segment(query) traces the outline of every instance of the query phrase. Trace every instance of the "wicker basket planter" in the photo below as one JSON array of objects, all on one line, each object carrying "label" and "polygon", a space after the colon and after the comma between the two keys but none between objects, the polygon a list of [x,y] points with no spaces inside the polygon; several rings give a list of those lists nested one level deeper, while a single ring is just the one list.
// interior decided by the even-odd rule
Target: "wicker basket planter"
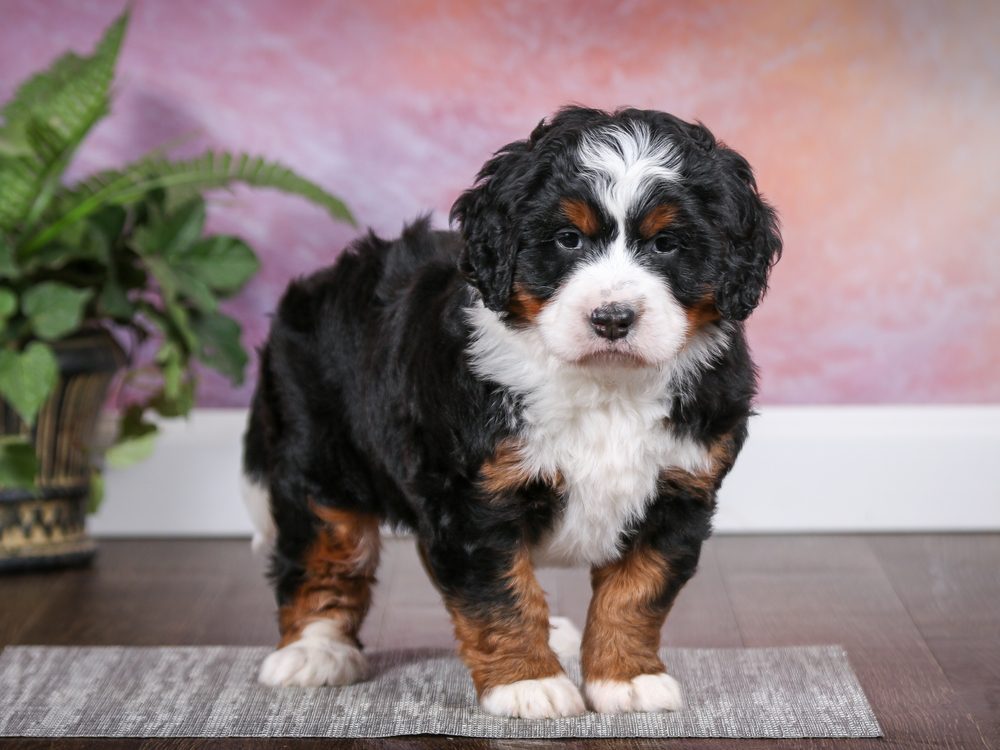
[{"label": "wicker basket planter", "polygon": [[[38,490],[0,489],[0,571],[81,564],[91,560],[96,548],[94,542],[86,533],[85,521],[90,497],[90,483],[94,465],[93,452],[98,418],[113,378],[125,359],[122,350],[107,332],[98,329],[83,332],[53,345],[60,367],[59,385],[40,411],[35,427],[30,432],[39,464]],[[29,434],[27,427],[7,404],[0,402],[0,435]]]}]

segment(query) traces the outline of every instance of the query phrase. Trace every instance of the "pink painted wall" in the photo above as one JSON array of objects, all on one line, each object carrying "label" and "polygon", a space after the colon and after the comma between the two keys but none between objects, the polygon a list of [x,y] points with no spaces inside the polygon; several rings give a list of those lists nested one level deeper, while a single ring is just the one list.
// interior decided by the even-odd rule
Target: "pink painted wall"
[{"label": "pink painted wall", "polygon": [[[430,208],[441,225],[451,202],[494,148],[525,135],[540,118],[565,102],[658,108],[703,121],[754,163],[761,185],[783,217],[786,253],[773,278],[772,292],[751,323],[752,342],[762,371],[764,403],[998,402],[1000,394],[1000,2],[704,2],[392,2],[139,0],[125,48],[114,115],[93,135],[74,168],[76,173],[119,163],[180,134],[196,133],[183,152],[211,145],[261,152],[285,161],[345,197],[362,223],[391,235],[408,219]],[[270,312],[288,279],[332,260],[353,233],[297,199],[242,195],[220,201],[213,213],[213,226],[243,233],[264,255],[264,271],[230,308],[244,322],[247,344],[262,342]],[[0,99],[8,97],[19,80],[66,48],[89,49],[122,0],[0,0]],[[202,401],[211,405],[243,405],[250,394],[209,376]]]}]

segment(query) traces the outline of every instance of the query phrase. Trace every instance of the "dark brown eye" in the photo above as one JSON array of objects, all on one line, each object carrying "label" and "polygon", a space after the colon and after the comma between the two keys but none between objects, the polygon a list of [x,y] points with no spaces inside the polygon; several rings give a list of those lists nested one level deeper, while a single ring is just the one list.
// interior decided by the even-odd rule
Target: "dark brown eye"
[{"label": "dark brown eye", "polygon": [[578,250],[582,247],[582,237],[580,233],[572,230],[561,230],[555,234],[555,243],[562,249],[571,251]]},{"label": "dark brown eye", "polygon": [[668,254],[676,252],[678,248],[676,240],[662,235],[655,238],[653,244],[653,249],[659,253]]}]

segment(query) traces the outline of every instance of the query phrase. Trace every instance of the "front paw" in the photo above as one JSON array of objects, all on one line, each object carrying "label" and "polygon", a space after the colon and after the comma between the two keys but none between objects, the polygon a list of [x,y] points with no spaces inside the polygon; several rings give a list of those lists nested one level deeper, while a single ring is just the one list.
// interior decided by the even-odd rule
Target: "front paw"
[{"label": "front paw", "polygon": [[364,678],[367,670],[366,659],[360,650],[352,643],[346,641],[334,625],[328,622],[318,622],[307,625],[299,639],[269,654],[262,663],[259,673],[259,682],[274,687],[296,686],[300,687],[337,686],[356,682]]},{"label": "front paw", "polygon": [[564,674],[545,678],[524,680],[487,689],[480,698],[481,705],[486,712],[496,715],[529,719],[555,718],[579,715],[585,712],[584,701],[577,687]]},{"label": "front paw", "polygon": [[607,713],[674,711],[679,710],[683,705],[682,691],[678,682],[666,673],[639,675],[628,681],[606,680],[587,681],[585,685],[585,692],[590,706],[595,712]]}]

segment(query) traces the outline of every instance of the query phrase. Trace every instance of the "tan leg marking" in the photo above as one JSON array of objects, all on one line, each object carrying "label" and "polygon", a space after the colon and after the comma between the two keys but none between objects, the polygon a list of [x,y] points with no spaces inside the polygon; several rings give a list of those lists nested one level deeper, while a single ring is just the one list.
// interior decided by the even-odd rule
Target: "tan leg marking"
[{"label": "tan leg marking", "polygon": [[380,544],[378,520],[375,516],[325,507],[313,503],[311,508],[322,524],[304,562],[304,580],[293,599],[279,609],[280,647],[298,640],[303,629],[311,622],[327,620],[336,622],[343,636],[359,646],[357,635],[371,602],[371,591],[378,563]]},{"label": "tan leg marking", "polygon": [[669,567],[661,554],[649,548],[636,548],[618,560],[592,571],[593,593],[582,643],[582,666],[586,681],[605,680],[627,681],[639,675],[663,672],[665,667],[657,654],[660,642],[660,631],[668,611],[654,606],[670,574]]},{"label": "tan leg marking", "polygon": [[465,615],[458,603],[446,600],[460,645],[460,654],[470,670],[477,692],[481,695],[486,689],[523,680],[544,678],[561,674],[563,669],[549,646],[549,624],[548,609],[544,593],[536,580],[528,554],[523,551],[517,554],[508,576],[508,588],[516,600],[513,611],[500,610],[482,618]]},{"label": "tan leg marking", "polygon": [[317,520],[316,537],[303,562],[302,581],[293,596],[279,610],[280,641],[278,649],[267,656],[260,668],[259,681],[274,687],[298,686],[305,687],[348,684],[363,679],[367,671],[366,661],[360,649],[358,633],[370,603],[379,550],[378,522],[373,516],[322,507],[312,503],[311,508]]}]

